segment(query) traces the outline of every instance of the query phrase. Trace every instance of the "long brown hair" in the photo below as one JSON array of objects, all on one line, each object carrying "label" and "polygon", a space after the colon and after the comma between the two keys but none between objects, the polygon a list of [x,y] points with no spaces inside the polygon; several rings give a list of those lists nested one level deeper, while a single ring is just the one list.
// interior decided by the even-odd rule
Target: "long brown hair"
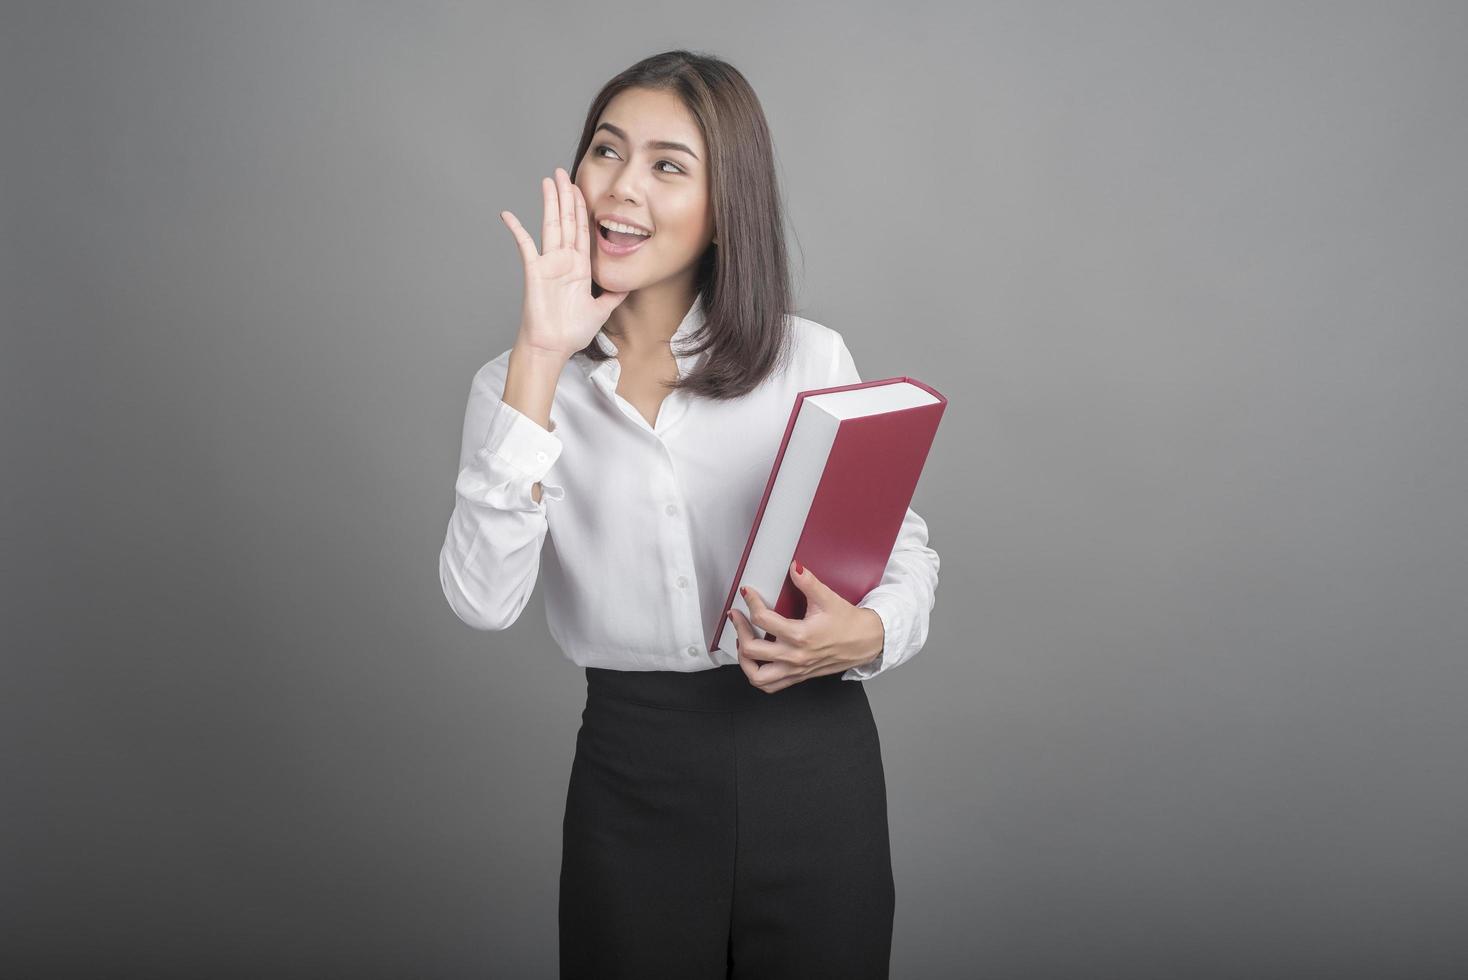
[{"label": "long brown hair", "polygon": [[[772,140],[760,102],[744,76],[724,60],[678,48],[645,58],[610,79],[591,103],[570,172],[573,182],[604,108],[617,93],[628,88],[667,90],[679,95],[701,128],[709,152],[710,196],[719,243],[710,245],[698,262],[695,277],[705,324],[677,354],[692,355],[707,350],[709,355],[685,377],[665,387],[715,399],[734,398],[752,391],[789,354],[791,339],[786,315],[791,311],[793,294],[783,227],[783,209],[775,168]],[[580,352],[596,362],[609,358],[594,339]],[[601,295],[601,287],[593,283],[593,295]]]}]

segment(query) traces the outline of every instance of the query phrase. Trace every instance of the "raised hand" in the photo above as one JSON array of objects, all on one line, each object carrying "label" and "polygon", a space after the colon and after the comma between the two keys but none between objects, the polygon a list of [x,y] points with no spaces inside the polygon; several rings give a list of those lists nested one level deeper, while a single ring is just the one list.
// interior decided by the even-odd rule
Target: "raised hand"
[{"label": "raised hand", "polygon": [[518,344],[569,358],[588,344],[628,294],[605,292],[598,298],[592,297],[591,246],[588,213],[585,198],[564,169],[557,167],[554,178],[542,178],[544,210],[541,248],[538,252],[533,239],[509,210],[499,213],[516,240],[523,263],[525,291]]}]

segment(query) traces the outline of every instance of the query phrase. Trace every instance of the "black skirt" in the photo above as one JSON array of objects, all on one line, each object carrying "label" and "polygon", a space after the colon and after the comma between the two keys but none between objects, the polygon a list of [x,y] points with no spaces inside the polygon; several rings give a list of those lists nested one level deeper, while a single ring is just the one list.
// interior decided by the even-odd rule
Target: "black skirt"
[{"label": "black skirt", "polygon": [[888,977],[895,894],[890,856],[885,783],[878,733],[863,684],[832,673],[768,694],[752,686],[737,663],[688,673],[587,668],[587,700],[577,738],[564,815],[559,904],[561,978],[684,978],[690,980]]}]

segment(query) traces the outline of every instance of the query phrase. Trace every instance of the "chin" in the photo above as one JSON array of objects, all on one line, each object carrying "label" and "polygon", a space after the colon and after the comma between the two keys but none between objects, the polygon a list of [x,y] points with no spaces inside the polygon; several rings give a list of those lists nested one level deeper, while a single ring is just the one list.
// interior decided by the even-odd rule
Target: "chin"
[{"label": "chin", "polygon": [[600,287],[603,292],[626,292],[638,288],[641,283],[628,276],[615,273],[607,277],[593,275],[593,281]]},{"label": "chin", "polygon": [[609,263],[599,270],[593,269],[593,280],[605,290],[616,292],[631,291],[658,280],[658,276],[649,274],[645,271],[635,271],[628,269],[611,268]]}]

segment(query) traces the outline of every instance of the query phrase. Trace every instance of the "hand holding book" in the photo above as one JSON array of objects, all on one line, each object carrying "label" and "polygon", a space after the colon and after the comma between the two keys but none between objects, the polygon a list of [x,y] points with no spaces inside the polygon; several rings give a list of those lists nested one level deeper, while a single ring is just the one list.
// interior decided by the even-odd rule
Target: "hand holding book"
[{"label": "hand holding book", "polygon": [[772,610],[753,587],[743,587],[740,591],[750,611],[749,616],[732,607],[727,614],[736,631],[740,665],[752,685],[770,694],[810,678],[843,671],[873,661],[882,652],[884,628],[878,613],[849,603],[796,560],[791,565],[791,579],[805,596],[805,614],[803,619],[790,619]]}]

